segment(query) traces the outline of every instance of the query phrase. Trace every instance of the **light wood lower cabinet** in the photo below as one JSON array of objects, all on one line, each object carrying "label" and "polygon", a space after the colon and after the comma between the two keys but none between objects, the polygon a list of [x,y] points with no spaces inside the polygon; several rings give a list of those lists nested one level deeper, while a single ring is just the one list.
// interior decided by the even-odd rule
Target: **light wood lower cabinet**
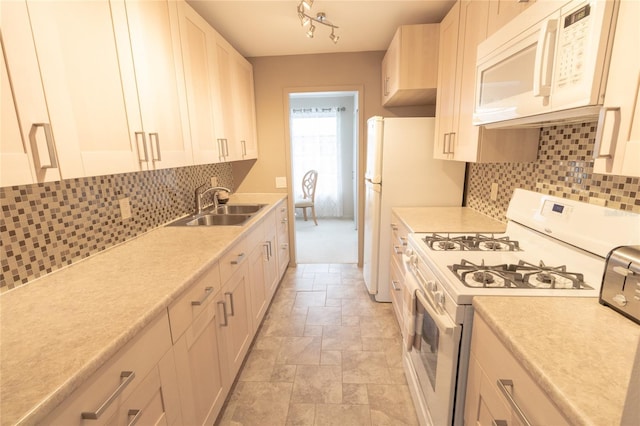
[{"label": "light wood lower cabinet", "polygon": [[168,306],[168,310],[149,325],[83,384],[45,419],[44,423],[54,425],[121,425],[212,425],[219,414],[284,271],[278,268],[279,255],[274,252],[276,241],[287,246],[286,259],[288,264],[288,233],[280,232],[281,218],[286,218],[286,199],[265,216],[248,234],[237,241],[218,261],[214,262]]},{"label": "light wood lower cabinet", "polygon": [[516,405],[531,424],[563,426],[570,424],[514,356],[501,342],[479,314],[474,317],[465,409],[465,425],[480,425],[484,426],[521,424],[525,423],[517,413]]},{"label": "light wood lower cabinet", "polygon": [[[176,376],[173,367],[167,368],[171,363],[171,341],[168,317],[166,313],[157,318],[95,373],[42,422],[51,425],[87,425],[90,420],[94,425],[111,424],[128,424],[136,414],[150,420],[149,425],[158,423],[175,424],[180,418],[180,406],[176,397]],[[167,398],[162,397],[166,392]]]},{"label": "light wood lower cabinet", "polygon": [[225,382],[231,384],[240,368],[254,336],[250,303],[250,289],[248,268],[245,260],[238,271],[225,283],[217,299],[218,312],[224,316],[217,322],[218,330],[218,339],[221,361],[223,365],[222,371]]},{"label": "light wood lower cabinet", "polygon": [[288,211],[287,200],[281,202],[276,206],[277,228],[276,242],[277,250],[278,272],[278,276],[282,277],[289,263],[290,257],[289,234]]},{"label": "light wood lower cabinet", "polygon": [[404,287],[404,268],[402,256],[407,246],[409,230],[402,222],[396,214],[392,213],[390,226],[391,226],[390,264],[389,273],[390,293],[393,308],[401,328],[403,323]]}]

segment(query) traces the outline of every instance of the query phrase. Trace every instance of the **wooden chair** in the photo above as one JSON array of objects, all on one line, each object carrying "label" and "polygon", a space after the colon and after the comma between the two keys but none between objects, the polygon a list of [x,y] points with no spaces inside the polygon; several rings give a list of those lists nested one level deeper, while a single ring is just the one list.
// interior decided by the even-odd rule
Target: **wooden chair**
[{"label": "wooden chair", "polygon": [[318,172],[315,170],[308,170],[303,177],[302,183],[303,197],[302,199],[295,200],[295,208],[301,208],[303,211],[304,220],[307,221],[307,208],[310,208],[315,225],[318,225],[315,209],[315,194]]}]

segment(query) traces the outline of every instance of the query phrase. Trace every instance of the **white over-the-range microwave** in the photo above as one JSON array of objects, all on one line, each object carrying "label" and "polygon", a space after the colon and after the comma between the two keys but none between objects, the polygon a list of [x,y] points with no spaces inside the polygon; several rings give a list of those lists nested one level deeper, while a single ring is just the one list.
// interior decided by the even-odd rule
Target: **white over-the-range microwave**
[{"label": "white over-the-range microwave", "polygon": [[619,0],[539,0],[478,46],[476,70],[476,86],[474,116],[474,124],[492,127],[526,126],[554,122],[567,122],[597,117],[604,99],[609,63],[615,30]]}]

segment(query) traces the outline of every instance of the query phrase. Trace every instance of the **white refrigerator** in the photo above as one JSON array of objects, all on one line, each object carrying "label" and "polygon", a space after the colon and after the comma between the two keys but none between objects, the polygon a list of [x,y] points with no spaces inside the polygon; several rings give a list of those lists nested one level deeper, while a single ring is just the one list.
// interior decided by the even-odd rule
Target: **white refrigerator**
[{"label": "white refrigerator", "polygon": [[389,273],[391,238],[390,220],[392,207],[460,206],[462,201],[465,171],[465,162],[438,160],[433,158],[435,127],[435,119],[423,117],[399,118],[386,118],[375,116],[368,119],[365,183],[364,238],[364,251],[363,274],[368,291],[379,302],[390,302]]}]

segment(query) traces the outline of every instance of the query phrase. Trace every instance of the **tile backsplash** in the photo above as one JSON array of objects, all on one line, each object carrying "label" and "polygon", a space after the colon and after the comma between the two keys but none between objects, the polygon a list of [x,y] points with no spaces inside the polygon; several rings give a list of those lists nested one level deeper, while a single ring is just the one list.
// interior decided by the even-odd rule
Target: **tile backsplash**
[{"label": "tile backsplash", "polygon": [[[0,188],[0,203],[2,210],[0,226],[0,292],[8,290],[125,241],[170,221],[194,210],[195,188],[210,181],[211,176],[217,176],[219,185],[233,189],[233,179],[231,163],[192,166],[159,170],[65,180],[54,182]],[[122,219],[118,200],[129,197],[132,215],[130,219]]]},{"label": "tile backsplash", "polygon": [[[233,189],[232,164],[225,163],[66,180],[48,183],[0,188],[0,201],[2,208],[2,218],[0,224],[0,292],[8,290],[125,241],[192,211],[194,207],[194,192],[196,187],[209,182],[211,176],[217,176],[219,184]],[[597,174],[593,172],[592,152],[595,138],[596,122],[572,125],[542,128],[537,162],[520,163],[470,164],[467,179],[466,201],[468,206],[501,221],[506,221],[506,210],[514,189],[519,187],[565,198],[604,205],[612,208],[640,213],[640,178]],[[132,218],[123,220],[119,208],[119,200],[125,197],[130,199]],[[498,183],[498,196],[496,201],[490,200],[491,184]]]},{"label": "tile backsplash", "polygon": [[[601,205],[616,209],[640,213],[640,178],[634,177],[606,175],[594,173],[592,156],[597,125],[596,122],[541,128],[537,162],[529,163],[508,163],[470,164],[468,169],[466,197],[468,206],[498,220],[506,222],[506,211],[514,189],[521,188],[573,200]],[[492,201],[490,197],[492,183],[498,183],[498,196],[496,201]]]}]

